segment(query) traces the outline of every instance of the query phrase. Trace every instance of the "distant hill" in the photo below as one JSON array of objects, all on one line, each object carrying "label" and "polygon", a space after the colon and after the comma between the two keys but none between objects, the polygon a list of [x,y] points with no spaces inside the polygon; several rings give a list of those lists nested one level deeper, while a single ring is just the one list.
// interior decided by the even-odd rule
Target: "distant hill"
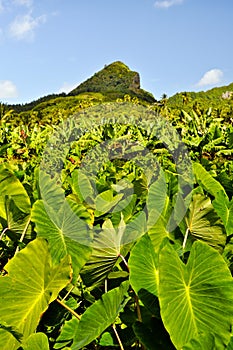
[{"label": "distant hill", "polygon": [[[132,97],[137,97],[141,102],[150,103],[156,102],[152,94],[140,88],[140,78],[139,73],[132,71],[124,63],[117,61],[105,66],[102,70],[101,70],[79,85],[69,93],[52,94],[45,96],[26,104],[20,104],[8,105],[9,107],[14,109],[17,113],[33,110],[43,109],[49,105],[59,103],[63,100],[64,104],[66,105],[70,103],[74,104],[85,98],[88,100],[91,99],[100,99],[100,102],[115,101],[119,98],[123,98],[127,94]],[[75,96],[75,99],[70,98]]]},{"label": "distant hill", "polygon": [[155,102],[155,100],[152,94],[140,88],[140,78],[139,73],[130,70],[123,62],[117,61],[105,66],[104,68],[82,83],[67,95],[77,95],[81,93],[88,92],[100,92],[105,94],[114,95],[121,97],[128,93],[130,96],[137,97],[150,103]]},{"label": "distant hill", "polygon": [[169,98],[168,101],[168,105],[171,107],[181,108],[184,104],[189,104],[197,102],[200,104],[205,105],[207,106],[208,104],[214,107],[218,106],[222,104],[226,104],[229,99],[233,97],[233,83],[230,84],[225,86],[217,87],[211,89],[206,91],[194,92],[183,92],[177,93]]},{"label": "distant hill", "polygon": [[[124,99],[125,95],[129,95],[132,98],[137,98],[140,104],[149,105],[161,101],[156,101],[154,97],[151,93],[141,89],[140,82],[140,76],[138,72],[133,71],[126,65],[123,62],[117,61],[107,65],[67,94],[65,93],[47,95],[29,103],[21,104],[7,105],[7,109],[13,109],[15,113],[19,113],[23,119],[27,118],[31,118],[31,114],[33,113],[42,119],[48,115],[59,113],[65,115],[70,115],[77,112],[81,107],[81,109],[97,103],[114,102],[120,99]],[[167,99],[161,98],[162,104],[166,101],[167,106],[176,113],[181,109],[191,110],[196,105],[201,105],[203,110],[210,107],[215,108],[228,108],[229,99],[233,100],[233,83],[226,86],[217,87],[204,92],[179,92]]]}]

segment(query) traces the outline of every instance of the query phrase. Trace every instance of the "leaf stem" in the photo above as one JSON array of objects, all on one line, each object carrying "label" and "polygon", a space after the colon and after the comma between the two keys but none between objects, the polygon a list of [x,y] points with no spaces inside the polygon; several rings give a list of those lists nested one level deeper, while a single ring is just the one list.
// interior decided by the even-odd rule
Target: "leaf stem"
[{"label": "leaf stem", "polygon": [[0,241],[1,241],[5,233],[9,228],[7,226],[1,233],[0,237]]},{"label": "leaf stem", "polygon": [[186,230],[186,232],[184,238],[183,244],[182,247],[184,251],[186,244],[189,232],[189,226]]},{"label": "leaf stem", "polygon": [[141,322],[142,322],[141,309],[140,311],[139,299],[137,295],[135,293],[135,300],[137,313],[138,321]]},{"label": "leaf stem", "polygon": [[115,334],[121,350],[124,350],[124,348],[118,333],[116,329],[115,324],[113,324],[112,327]]},{"label": "leaf stem", "polygon": [[105,292],[106,294],[108,290],[107,279],[105,279],[105,285],[104,290],[105,288]]},{"label": "leaf stem", "polygon": [[120,254],[119,257],[121,258],[125,265],[129,273],[129,268],[128,264],[126,260],[122,254]]},{"label": "leaf stem", "polygon": [[59,304],[65,308],[73,315],[79,320],[82,318],[73,310],[62,301],[57,298],[56,300]]},{"label": "leaf stem", "polygon": [[[24,229],[21,235],[19,242],[23,242],[23,240],[27,231],[29,225],[31,220],[31,216],[29,216],[28,220]],[[19,249],[19,246],[17,246],[15,253],[15,254],[18,253]]]},{"label": "leaf stem", "polygon": [[71,288],[61,300],[62,302],[66,300],[66,299],[75,287],[73,284]]}]

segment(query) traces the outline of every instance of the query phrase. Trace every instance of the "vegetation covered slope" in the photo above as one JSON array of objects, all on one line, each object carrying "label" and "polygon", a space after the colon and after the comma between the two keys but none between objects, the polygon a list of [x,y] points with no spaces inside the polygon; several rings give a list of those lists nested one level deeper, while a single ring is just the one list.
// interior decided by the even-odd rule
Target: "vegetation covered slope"
[{"label": "vegetation covered slope", "polygon": [[101,103],[114,101],[119,98],[123,98],[127,94],[132,98],[138,98],[141,103],[153,103],[155,100],[152,94],[140,88],[140,78],[139,73],[132,71],[123,63],[118,61],[108,65],[78,86],[68,94],[64,93],[47,95],[29,103],[23,104],[8,105],[8,109],[13,109],[16,113],[37,111],[41,112],[45,109],[46,110],[51,107],[58,109],[64,109],[68,110],[72,113],[77,111],[84,100],[88,101],[87,104],[91,101]]},{"label": "vegetation covered slope", "polygon": [[185,107],[186,110],[191,110],[193,107],[196,108],[206,109],[211,108],[215,110],[221,111],[223,114],[227,110],[232,112],[233,90],[233,83],[226,86],[216,87],[206,91],[194,92],[183,92],[177,93],[169,98],[167,102],[168,106],[173,109],[181,109]]},{"label": "vegetation covered slope", "polygon": [[106,93],[114,96],[114,91],[116,95],[124,96],[126,93],[133,97],[135,96],[146,101],[151,102],[155,101],[153,95],[145,91],[140,88],[140,77],[138,73],[130,70],[128,66],[121,62],[117,61],[105,66],[104,68],[82,83],[76,88],[69,93],[69,95],[76,95],[80,93],[87,92],[97,92]]}]

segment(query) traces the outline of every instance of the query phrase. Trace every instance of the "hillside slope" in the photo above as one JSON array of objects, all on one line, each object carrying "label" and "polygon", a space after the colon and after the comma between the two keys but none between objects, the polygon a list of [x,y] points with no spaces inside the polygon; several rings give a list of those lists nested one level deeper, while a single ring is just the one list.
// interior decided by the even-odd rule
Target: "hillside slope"
[{"label": "hillside slope", "polygon": [[206,91],[194,92],[183,92],[177,93],[168,99],[168,103],[170,107],[182,108],[183,104],[188,105],[191,103],[193,104],[193,103],[197,102],[202,105],[205,106],[211,105],[213,107],[218,107],[223,104],[227,105],[229,102],[233,97],[233,83],[230,84],[225,86],[216,87]]},{"label": "hillside slope", "polygon": [[141,103],[152,103],[156,101],[152,94],[140,88],[140,77],[139,73],[130,70],[124,63],[117,61],[105,66],[104,68],[82,83],[69,93],[52,94],[45,96],[26,104],[22,104],[7,105],[17,113],[29,111],[40,111],[53,105],[59,105],[59,109],[64,105],[66,109],[70,105],[74,106],[80,104],[80,101],[87,100],[93,100],[96,102],[108,102],[115,101],[119,98],[123,98],[127,94],[132,98],[137,96]]},{"label": "hillside slope", "polygon": [[152,94],[140,88],[140,78],[139,73],[130,70],[123,62],[117,61],[105,66],[103,69],[96,73],[69,93],[69,95],[77,95],[81,93],[88,92],[98,92],[110,94],[123,96],[126,94],[137,97],[148,102],[154,102],[155,100]]}]

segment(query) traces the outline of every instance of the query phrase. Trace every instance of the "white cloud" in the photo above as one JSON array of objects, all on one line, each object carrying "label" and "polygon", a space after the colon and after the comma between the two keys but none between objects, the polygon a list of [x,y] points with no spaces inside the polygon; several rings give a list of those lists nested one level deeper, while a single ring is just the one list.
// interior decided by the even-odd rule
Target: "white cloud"
[{"label": "white cloud", "polygon": [[16,6],[24,6],[31,9],[33,5],[33,0],[0,0],[0,14],[7,11],[10,12],[11,12],[13,7]]},{"label": "white cloud", "polygon": [[10,23],[9,30],[9,32],[10,36],[15,38],[19,40],[26,39],[32,40],[34,37],[34,31],[38,26],[46,21],[46,16],[44,15],[35,18],[29,13],[21,16],[17,16],[14,21]]},{"label": "white cloud", "polygon": [[32,6],[33,2],[33,0],[15,0],[13,1],[15,5],[30,7]]},{"label": "white cloud", "polygon": [[5,81],[0,81],[0,99],[11,98],[16,98],[18,95],[17,89],[13,82],[9,80],[3,80]]},{"label": "white cloud", "polygon": [[200,80],[197,84],[197,86],[200,86],[213,85],[221,82],[223,76],[223,72],[219,69],[212,69],[208,71],[207,71]]},{"label": "white cloud", "polygon": [[[11,17],[11,18],[8,22],[4,27],[0,28],[0,43],[4,37],[9,37],[14,38],[18,40],[26,40],[31,41],[34,39],[35,31],[41,24],[45,23],[47,19],[46,15],[37,16],[33,14],[33,8],[34,0],[0,0],[0,15],[7,14],[6,18]],[[12,14],[13,15],[23,11],[27,11],[12,18]]]},{"label": "white cloud", "polygon": [[168,8],[172,6],[181,4],[185,1],[183,0],[159,0],[155,2],[155,7],[160,8]]},{"label": "white cloud", "polygon": [[79,85],[78,83],[74,84],[69,84],[71,83],[64,82],[62,86],[58,91],[58,93],[62,93],[63,92],[68,93],[74,89]]}]

